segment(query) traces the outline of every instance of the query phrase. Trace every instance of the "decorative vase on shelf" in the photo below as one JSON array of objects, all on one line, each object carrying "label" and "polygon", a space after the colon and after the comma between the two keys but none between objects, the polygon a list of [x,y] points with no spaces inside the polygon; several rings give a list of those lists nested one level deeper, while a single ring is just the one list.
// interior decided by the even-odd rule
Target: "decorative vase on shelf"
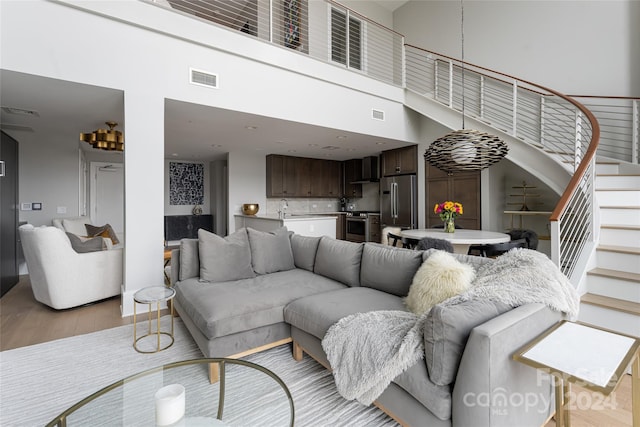
[{"label": "decorative vase on shelf", "polygon": [[446,220],[444,224],[444,231],[448,233],[454,233],[455,231],[455,222],[453,218],[449,218],[451,219]]}]

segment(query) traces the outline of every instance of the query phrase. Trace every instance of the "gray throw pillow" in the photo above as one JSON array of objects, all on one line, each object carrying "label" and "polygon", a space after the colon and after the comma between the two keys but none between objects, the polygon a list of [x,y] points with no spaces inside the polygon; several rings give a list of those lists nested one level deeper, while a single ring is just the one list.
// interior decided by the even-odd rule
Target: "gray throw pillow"
[{"label": "gray throw pillow", "polygon": [[447,385],[454,382],[457,374],[459,364],[469,336],[473,328],[511,309],[509,305],[503,303],[480,299],[473,299],[449,306],[444,303],[435,305],[427,316],[424,328],[425,360],[431,381],[438,385]]},{"label": "gray throw pillow", "polygon": [[[495,262],[495,260],[491,258],[485,257],[476,256],[464,254],[453,253],[452,256],[456,259],[462,263],[466,264],[471,265],[476,273],[483,266],[487,264]],[[429,257],[439,250],[433,248],[423,251],[423,261],[426,261]]]},{"label": "gray throw pillow", "polygon": [[363,244],[353,242],[338,240],[323,236],[319,243],[314,266],[314,272],[321,275],[351,286],[360,286],[360,264],[362,256]]},{"label": "gray throw pillow", "polygon": [[70,232],[65,232],[69,239],[72,247],[75,252],[80,253],[86,253],[99,251],[103,251],[104,243],[102,237],[84,238],[84,239]]},{"label": "gray throw pillow", "polygon": [[198,277],[200,273],[199,256],[199,239],[189,239],[185,238],[180,240],[180,257],[179,280],[182,281],[194,277]]},{"label": "gray throw pillow", "polygon": [[266,274],[294,269],[295,265],[288,231],[286,227],[282,227],[272,232],[265,232],[256,230],[251,228],[247,228],[248,235],[251,252],[251,261],[255,274]]},{"label": "gray throw pillow", "polygon": [[223,282],[255,277],[251,262],[251,252],[246,230],[245,228],[241,228],[232,234],[224,238],[202,229],[198,230],[200,268],[200,281],[211,282]]},{"label": "gray throw pillow", "polygon": [[314,264],[318,246],[321,238],[319,237],[304,236],[296,234],[292,234],[290,237],[292,251],[294,259],[294,263],[296,267],[301,268],[313,272]]},{"label": "gray throw pillow", "polygon": [[422,256],[421,252],[413,250],[397,248],[391,246],[372,243],[365,243],[362,255],[361,270],[360,274],[361,278],[361,285],[383,291],[398,296],[407,296],[411,284],[415,274],[422,264]]}]

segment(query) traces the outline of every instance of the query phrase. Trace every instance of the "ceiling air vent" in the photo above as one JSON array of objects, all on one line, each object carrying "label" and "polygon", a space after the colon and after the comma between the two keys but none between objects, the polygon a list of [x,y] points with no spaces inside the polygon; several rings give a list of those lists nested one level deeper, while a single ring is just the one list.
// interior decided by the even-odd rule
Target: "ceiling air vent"
[{"label": "ceiling air vent", "polygon": [[210,88],[218,88],[218,75],[213,73],[208,72],[191,68],[190,69],[190,83],[195,85],[204,86]]},{"label": "ceiling air vent", "polygon": [[384,121],[384,115],[385,115],[384,111],[380,110],[372,109],[372,119]]},{"label": "ceiling air vent", "polygon": [[38,117],[40,116],[38,112],[34,110],[30,110],[21,108],[14,107],[2,106],[2,110],[9,114],[20,115],[25,115],[34,117]]}]

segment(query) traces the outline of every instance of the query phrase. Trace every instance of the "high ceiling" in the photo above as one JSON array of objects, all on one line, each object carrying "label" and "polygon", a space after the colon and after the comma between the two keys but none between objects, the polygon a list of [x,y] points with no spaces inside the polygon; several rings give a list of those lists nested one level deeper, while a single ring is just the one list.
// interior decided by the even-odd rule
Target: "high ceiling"
[{"label": "high ceiling", "polygon": [[[224,157],[229,151],[249,151],[341,160],[376,155],[381,151],[407,145],[403,142],[250,114],[172,100],[165,100],[165,158],[177,158],[185,160],[211,160]],[[94,150],[87,144],[78,142],[79,133],[105,128],[105,121],[114,121],[119,123],[118,129],[124,132],[126,148],[126,124],[124,120],[124,95],[122,91],[47,78],[4,70],[0,70],[0,122],[4,131],[19,141],[35,140],[45,143],[53,138],[60,138],[86,150]],[[379,0],[378,4],[391,12],[407,2],[402,0]],[[233,0],[240,4],[245,0]]]}]

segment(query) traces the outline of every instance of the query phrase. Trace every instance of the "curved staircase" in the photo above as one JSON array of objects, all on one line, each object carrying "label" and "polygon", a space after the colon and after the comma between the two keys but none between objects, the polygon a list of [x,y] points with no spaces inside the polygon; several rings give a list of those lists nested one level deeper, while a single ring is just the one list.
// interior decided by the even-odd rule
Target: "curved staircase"
[{"label": "curved staircase", "polygon": [[587,271],[585,288],[587,292],[582,296],[579,320],[581,321],[635,336],[640,336],[640,173],[626,171],[621,163],[613,161],[598,161],[596,165],[596,198],[599,205],[600,217],[600,237],[595,256],[595,266]]}]

